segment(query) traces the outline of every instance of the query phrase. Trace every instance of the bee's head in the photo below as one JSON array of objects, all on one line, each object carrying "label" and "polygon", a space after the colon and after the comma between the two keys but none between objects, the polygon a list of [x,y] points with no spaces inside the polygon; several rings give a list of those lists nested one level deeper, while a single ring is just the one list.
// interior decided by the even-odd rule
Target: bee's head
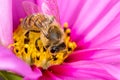
[{"label": "bee's head", "polygon": [[57,45],[53,45],[50,49],[50,52],[53,53],[55,53],[65,49],[66,47],[65,43],[63,42]]}]

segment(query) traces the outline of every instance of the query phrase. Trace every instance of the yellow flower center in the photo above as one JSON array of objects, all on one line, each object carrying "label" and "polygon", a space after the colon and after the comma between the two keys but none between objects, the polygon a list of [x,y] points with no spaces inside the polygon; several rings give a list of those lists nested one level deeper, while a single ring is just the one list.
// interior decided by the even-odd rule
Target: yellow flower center
[{"label": "yellow flower center", "polygon": [[[38,30],[38,32],[34,30],[28,30],[24,29],[22,25],[19,25],[17,29],[15,30],[14,35],[14,39],[13,48],[14,46],[13,50],[16,56],[17,56],[23,60],[30,65],[34,65],[38,67],[42,67],[43,69],[47,69],[49,67],[53,65],[58,65],[63,63],[64,61],[68,56],[69,55],[71,54],[76,47],[76,43],[75,42],[71,42],[70,39],[70,28],[69,30],[68,25],[66,22],[64,25],[64,33],[65,37],[64,38],[64,42],[66,46],[66,47],[64,51],[62,49],[61,51],[54,53],[56,54],[51,53],[48,49],[45,49],[43,43],[42,43],[43,41],[39,38],[41,35],[41,34]],[[21,23],[21,20],[20,21]]]}]

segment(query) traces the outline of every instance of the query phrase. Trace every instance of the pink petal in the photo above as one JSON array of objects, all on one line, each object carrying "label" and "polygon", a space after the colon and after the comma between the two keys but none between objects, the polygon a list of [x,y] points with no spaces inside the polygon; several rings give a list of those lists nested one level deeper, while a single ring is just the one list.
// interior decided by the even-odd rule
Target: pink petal
[{"label": "pink petal", "polygon": [[64,79],[73,80],[71,79],[75,80],[74,79],[80,80],[80,79],[84,80],[85,78],[85,80],[89,79],[93,79],[102,80],[100,79],[105,80],[113,80],[114,78],[98,65],[95,63],[88,61],[83,61],[85,62],[81,61],[78,61],[80,62],[70,63],[65,63],[61,65],[55,66],[53,66],[49,69],[53,72],[52,73],[64,80]]},{"label": "pink petal", "polygon": [[91,50],[87,49],[85,50],[74,51],[71,55],[69,55],[65,61],[66,62],[74,62],[84,60],[91,60],[91,56],[92,56],[98,52],[103,51],[99,49],[98,50],[96,49],[89,49]]},{"label": "pink petal", "polygon": [[[104,1],[100,0],[98,1],[94,1],[90,0],[91,1],[87,0],[89,1],[86,1],[84,5],[81,6],[83,7],[79,14],[78,18],[77,18],[75,23],[72,29],[73,31],[74,34],[73,35],[75,34],[79,36],[82,35],[86,35],[86,33],[89,33],[87,32],[95,27],[94,25],[97,23],[98,20],[95,19],[98,17],[98,19],[103,18],[101,17],[105,15],[101,14],[101,15],[99,14],[103,11],[101,10],[105,10],[104,9],[107,5],[107,4],[111,2],[108,0]],[[74,35],[73,37],[74,39],[77,38],[77,37],[74,38]],[[75,30],[77,32],[74,33]],[[97,6],[97,10],[96,8]]]},{"label": "pink petal", "polygon": [[4,70],[9,71],[16,73],[17,73],[17,74],[30,79],[36,79],[41,76],[40,70],[39,72],[37,71],[33,72],[35,71],[32,71],[31,67],[25,63],[21,60],[16,57],[11,51],[1,46],[0,47],[0,52],[1,50],[0,55],[0,70]]},{"label": "pink petal", "polygon": [[[70,24],[68,25],[73,25],[76,19],[81,8],[81,5],[83,5],[85,1],[79,0],[73,1],[75,0],[69,0],[71,1],[67,0],[57,0],[58,4],[59,13],[62,25],[64,22],[68,22]],[[38,1],[36,2],[40,5],[41,4],[41,0],[36,0]],[[74,17],[72,16],[73,14],[74,16]],[[78,9],[79,7],[79,11]],[[42,0],[43,1],[45,0]],[[76,15],[74,15],[74,14],[75,14]]]},{"label": "pink petal", "polygon": [[3,46],[8,46],[8,43],[9,45],[12,41],[12,29],[13,31],[12,25],[13,27],[12,22],[12,6],[11,8],[12,4],[12,0],[3,0],[5,1],[1,0],[0,3],[0,44],[5,45]]},{"label": "pink petal", "polygon": [[[72,40],[76,41],[79,47],[81,47],[80,45],[90,46],[90,48],[93,47],[91,48],[99,47],[99,44],[101,44],[106,41],[109,40],[114,37],[118,35],[120,33],[119,29],[120,27],[119,25],[120,21],[119,17],[120,19],[120,1],[118,0],[110,1],[112,0],[108,0],[104,1],[100,0],[98,1],[86,1],[84,5],[81,6],[82,8],[80,12],[79,13],[78,17],[73,25],[71,34]],[[97,6],[97,10],[96,8]]]},{"label": "pink petal", "polygon": [[120,62],[120,56],[119,52],[120,54],[120,49],[89,49],[87,50],[83,50],[77,51],[73,53],[69,56],[68,57],[66,60],[66,62],[71,62],[80,61],[87,60],[96,61],[102,63],[117,64],[119,64]]},{"label": "pink petal", "polygon": [[116,65],[120,64],[120,49],[107,49],[105,50],[98,51],[93,55],[91,56],[92,60],[100,63],[106,63],[109,64],[107,63],[111,64]]},{"label": "pink petal", "polygon": [[[108,13],[103,20],[104,22],[104,24],[101,20],[101,23],[98,23],[102,25],[103,23],[103,27],[106,27],[102,30],[97,32],[99,32],[100,33],[96,35],[91,41],[91,46],[89,47],[99,47],[97,46],[101,47],[101,44],[105,44],[106,46],[106,42],[107,42],[112,39],[116,37],[117,35],[119,38],[120,30],[119,32],[120,26],[119,27],[120,23],[120,9],[119,11],[120,5],[120,1],[113,6],[113,7]],[[113,47],[117,45],[113,44]],[[106,19],[106,23],[105,20],[104,19]],[[118,44],[120,44],[119,42]]]},{"label": "pink petal", "polygon": [[12,0],[13,4],[12,2],[12,6],[13,12],[12,10],[13,14],[13,25],[15,29],[17,26],[18,26],[20,18],[24,18],[26,16],[26,12],[25,14],[24,10],[22,6],[22,2],[25,1],[30,1],[35,3],[35,0]]},{"label": "pink petal", "polygon": [[62,25],[64,22],[68,22],[68,23],[70,27],[73,26],[76,20],[79,15],[79,13],[82,8],[82,7],[86,1],[84,0],[75,0],[77,1],[71,0],[58,0],[58,6],[61,20]]},{"label": "pink petal", "polygon": [[42,77],[41,76],[39,80],[63,80],[61,79],[56,76],[50,71],[46,70],[47,71],[43,72],[43,76]]},{"label": "pink petal", "polygon": [[[100,80],[98,79],[102,80],[100,79],[105,80],[115,80],[115,77],[112,76],[106,71],[107,70],[102,67],[103,66],[105,65],[101,63],[101,67],[99,63],[90,61],[77,61],[79,62],[69,63],[69,65],[73,66],[74,64],[74,67],[79,69],[79,70],[81,74],[85,73],[83,74],[88,74],[92,76],[93,77],[87,78],[90,79],[97,79]],[[86,80],[87,77],[82,76],[80,77],[84,79],[85,78]]]},{"label": "pink petal", "polygon": [[97,48],[99,45],[99,48],[109,49],[113,49],[120,48],[120,34],[118,34],[115,36],[110,38],[110,39],[100,43],[101,44],[96,44],[98,45],[94,44],[92,46],[92,44],[88,47],[91,48]]},{"label": "pink petal", "polygon": [[115,80],[120,80],[120,75],[119,77],[120,73],[120,67],[115,66],[107,64],[102,65],[101,63],[100,66],[102,66],[103,70],[104,69],[110,74],[114,77],[117,79]]},{"label": "pink petal", "polygon": [[65,78],[70,77],[72,80],[72,78],[76,78],[80,75],[78,71],[77,73],[77,69],[70,67],[72,66],[66,65],[55,65],[57,66],[53,66],[48,69],[50,71],[55,75],[60,78],[64,80]]},{"label": "pink petal", "polygon": [[[109,0],[104,1],[100,0],[98,1],[86,1],[86,2],[83,6],[82,10],[80,11],[80,15],[78,16],[78,20],[77,18],[75,25],[74,23],[75,26],[73,26],[73,28],[76,27],[79,27],[78,31],[76,31],[81,33],[89,27],[88,25],[90,25],[93,21],[94,23],[94,21],[101,11],[101,9],[102,11],[109,2]],[[97,6],[97,10],[96,8]]]}]

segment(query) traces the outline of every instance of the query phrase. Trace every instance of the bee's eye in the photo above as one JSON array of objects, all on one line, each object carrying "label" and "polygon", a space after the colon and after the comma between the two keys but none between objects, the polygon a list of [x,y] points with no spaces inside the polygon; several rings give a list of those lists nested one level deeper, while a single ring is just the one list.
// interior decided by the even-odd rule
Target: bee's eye
[{"label": "bee's eye", "polygon": [[53,26],[49,28],[48,32],[49,34],[48,33],[49,37],[50,40],[56,40],[54,41],[61,39],[61,35],[62,35],[60,31],[57,27],[58,26]]},{"label": "bee's eye", "polygon": [[53,53],[60,51],[59,50],[57,46],[53,46],[53,48],[52,46],[50,52]]}]

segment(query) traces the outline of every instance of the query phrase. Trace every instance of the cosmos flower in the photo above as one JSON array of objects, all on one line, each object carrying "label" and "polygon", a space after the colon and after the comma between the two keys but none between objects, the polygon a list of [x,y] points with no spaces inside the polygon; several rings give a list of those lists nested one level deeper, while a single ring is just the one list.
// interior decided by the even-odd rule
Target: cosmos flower
[{"label": "cosmos flower", "polygon": [[[38,78],[42,80],[88,80],[92,79],[97,80],[118,80],[120,79],[119,74],[120,76],[120,36],[119,38],[120,30],[119,32],[120,26],[120,1],[118,0],[65,0],[58,0],[58,6],[60,14],[61,23],[62,25],[66,22],[68,22],[68,25],[71,30],[71,36],[70,36],[72,41],[76,42],[77,46],[77,47],[71,55],[69,55],[61,65],[55,65],[48,68],[47,70],[43,71],[39,68],[35,67],[33,67],[33,69],[27,64],[15,56],[14,54],[7,46],[13,42],[13,35],[12,37],[13,32],[17,27],[19,24],[19,19],[26,16],[21,5],[23,0],[3,0],[5,1],[0,1],[1,6],[0,13],[1,14],[0,19],[0,23],[1,27],[0,32],[0,44],[1,42],[0,49],[1,53],[0,54],[0,70],[4,70],[12,72],[17,74],[21,76],[25,79],[32,79],[36,80]],[[29,0],[38,5],[40,4],[39,0]]]}]

